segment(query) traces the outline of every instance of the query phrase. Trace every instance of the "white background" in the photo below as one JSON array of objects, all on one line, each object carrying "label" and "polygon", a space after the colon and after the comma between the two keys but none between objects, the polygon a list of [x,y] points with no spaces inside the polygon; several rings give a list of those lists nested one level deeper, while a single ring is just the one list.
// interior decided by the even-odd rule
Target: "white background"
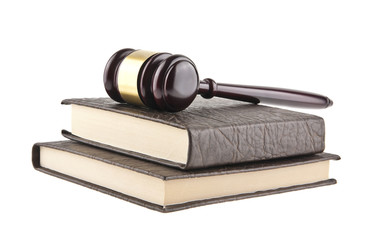
[{"label": "white background", "polygon": [[[59,1],[0,1],[1,156],[0,239],[7,239],[66,239],[70,238],[89,239],[159,239],[243,239],[367,239],[367,133],[366,115],[368,68],[368,7],[365,1],[191,1]],[[326,152],[341,154],[342,160],[331,164],[331,176],[338,180],[338,185],[283,194],[206,206],[168,214],[156,212],[35,171],[31,164],[31,149],[34,142],[61,140],[60,130],[70,128],[68,107],[59,105],[62,99],[73,97],[107,97],[103,87],[102,76],[105,63],[115,51],[126,47],[184,54],[196,63],[201,78],[211,77],[220,82],[293,88],[324,94],[334,100],[334,107],[324,110],[298,109],[302,111],[322,116],[326,123]]]}]

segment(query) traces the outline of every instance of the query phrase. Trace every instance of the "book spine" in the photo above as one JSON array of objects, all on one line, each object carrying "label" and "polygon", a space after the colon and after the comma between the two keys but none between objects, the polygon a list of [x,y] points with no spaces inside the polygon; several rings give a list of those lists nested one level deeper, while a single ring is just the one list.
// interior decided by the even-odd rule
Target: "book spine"
[{"label": "book spine", "polygon": [[319,117],[314,117],[310,119],[305,119],[298,121],[266,123],[240,126],[234,126],[223,128],[197,129],[188,129],[189,133],[190,143],[188,154],[188,162],[184,169],[191,169],[241,163],[251,161],[255,161],[294,156],[323,152],[325,145],[325,127],[324,120]]}]

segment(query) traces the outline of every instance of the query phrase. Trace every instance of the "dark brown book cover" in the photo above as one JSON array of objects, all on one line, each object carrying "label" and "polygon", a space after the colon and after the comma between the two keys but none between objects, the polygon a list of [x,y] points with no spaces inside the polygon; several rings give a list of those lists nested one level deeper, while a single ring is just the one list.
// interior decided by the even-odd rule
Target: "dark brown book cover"
[{"label": "dark brown book cover", "polygon": [[83,180],[54,171],[40,166],[40,147],[42,146],[59,150],[94,159],[99,161],[146,175],[165,180],[202,177],[228,174],[232,174],[287,167],[329,160],[337,160],[341,158],[338,155],[322,153],[311,155],[271,160],[252,162],[227,166],[206,169],[190,170],[185,171],[150,162],[137,159],[110,151],[73,141],[58,141],[56,142],[38,143],[34,144],[32,151],[32,162],[35,169],[40,171],[78,184],[113,196],[151,209],[163,212],[169,212],[210,204],[242,199],[303,189],[334,184],[336,183],[336,179],[330,179],[306,184],[255,192],[214,198],[210,199],[193,201],[175,205],[163,206],[145,201]]},{"label": "dark brown book cover", "polygon": [[73,104],[110,111],[165,124],[187,130],[189,137],[189,148],[187,154],[187,163],[183,165],[166,159],[157,158],[127,149],[123,149],[108,145],[102,142],[97,142],[82,138],[64,130],[63,135],[67,138],[126,154],[139,158],[183,169],[194,169],[253,161],[263,160],[323,152],[325,145],[325,129],[324,120],[320,117],[308,114],[272,107],[244,103],[237,101],[215,98],[210,100],[197,97],[190,107],[183,111],[176,113],[164,112],[146,108],[117,103],[108,98],[65,99],[61,104]]}]

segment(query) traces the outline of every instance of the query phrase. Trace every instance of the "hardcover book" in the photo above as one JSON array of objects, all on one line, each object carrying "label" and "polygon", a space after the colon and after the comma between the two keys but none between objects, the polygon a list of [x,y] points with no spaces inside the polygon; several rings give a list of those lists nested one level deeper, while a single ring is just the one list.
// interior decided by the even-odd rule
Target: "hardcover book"
[{"label": "hardcover book", "polygon": [[59,142],[38,143],[33,146],[32,153],[32,160],[34,169],[125,200],[155,210],[163,212],[169,212],[203,205],[247,198],[334,184],[337,180],[329,178],[329,160],[338,160],[339,156],[326,153],[264,161],[259,161],[213,168],[192,170],[182,170],[147,161],[137,159],[110,151],[73,141],[57,141]]},{"label": "hardcover book", "polygon": [[157,110],[117,103],[108,98],[67,99],[61,103],[71,105],[72,111],[72,125],[71,132],[63,130],[62,134],[67,138],[115,151],[142,159],[183,169],[194,169],[293,156],[324,152],[325,121],[320,117],[308,114],[271,107],[218,98],[208,100],[198,96],[190,107],[183,111],[177,113],[163,112]]}]

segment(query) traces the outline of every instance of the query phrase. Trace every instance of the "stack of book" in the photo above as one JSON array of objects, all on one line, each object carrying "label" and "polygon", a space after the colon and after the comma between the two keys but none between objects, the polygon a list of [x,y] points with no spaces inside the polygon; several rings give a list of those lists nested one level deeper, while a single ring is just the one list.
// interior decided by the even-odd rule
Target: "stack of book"
[{"label": "stack of book", "polygon": [[324,120],[318,116],[276,108],[223,99],[208,100],[198,97],[188,109],[176,113],[164,112],[115,102],[107,98],[94,98],[68,99],[61,102],[72,107],[72,127],[70,131],[63,130],[62,135],[70,140],[53,142],[37,143],[33,146],[32,155],[33,166],[37,170],[125,200],[145,207],[163,212],[169,212],[209,204],[334,184],[337,180],[329,178],[329,161],[340,159],[338,155],[324,153],[325,143],[325,131]]}]

